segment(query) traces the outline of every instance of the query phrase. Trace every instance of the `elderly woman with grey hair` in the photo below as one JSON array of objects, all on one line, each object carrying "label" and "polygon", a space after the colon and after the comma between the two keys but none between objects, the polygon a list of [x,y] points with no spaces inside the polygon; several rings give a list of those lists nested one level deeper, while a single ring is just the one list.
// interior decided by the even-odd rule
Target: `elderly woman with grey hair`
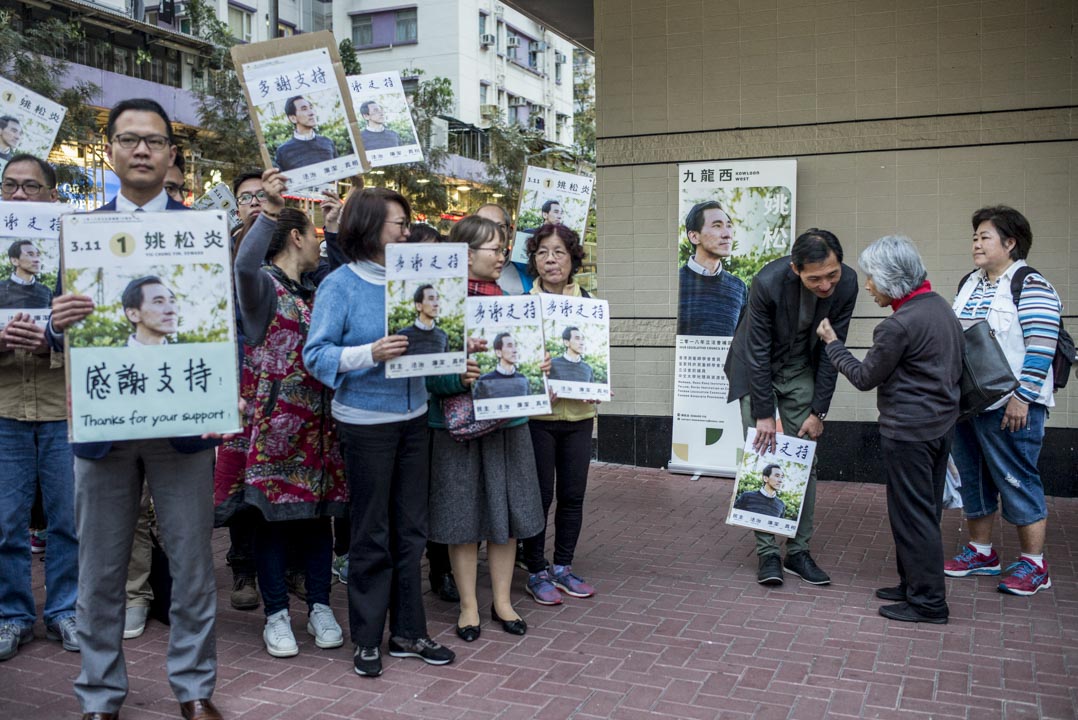
[{"label": "elderly woman with grey hair", "polygon": [[832,364],[860,391],[876,388],[883,463],[886,471],[888,513],[895,545],[899,585],[876,590],[878,598],[896,602],[879,608],[880,614],[893,620],[946,624],[949,613],[945,595],[942,542],[939,525],[946,468],[959,410],[959,384],[962,368],[962,330],[947,301],[931,290],[924,265],[913,243],[906,237],[890,236],[879,239],[863,251],[858,261],[868,277],[865,288],[879,307],[891,307],[894,312],[875,328],[871,347],[860,362],[844,347],[825,318],[817,330]]}]

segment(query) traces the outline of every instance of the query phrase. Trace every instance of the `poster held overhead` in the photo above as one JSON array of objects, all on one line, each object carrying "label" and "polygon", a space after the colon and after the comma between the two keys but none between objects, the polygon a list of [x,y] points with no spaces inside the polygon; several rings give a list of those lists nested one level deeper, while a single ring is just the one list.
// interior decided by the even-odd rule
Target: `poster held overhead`
[{"label": "poster held overhead", "polygon": [[464,315],[467,292],[467,245],[463,243],[394,243],[386,246],[386,335],[405,335],[408,339],[408,347],[404,355],[385,361],[387,378],[458,374],[466,372],[466,359],[464,335]]},{"label": "poster held overhead", "polygon": [[361,124],[360,135],[370,167],[380,167],[404,163],[422,162],[424,158],[407,98],[404,91],[399,72],[393,71],[348,76],[347,79],[355,112]]},{"label": "poster held overhead", "polygon": [[0,77],[0,173],[13,156],[24,153],[43,159],[48,158],[67,110],[64,106],[54,102],[5,78]]},{"label": "poster held overhead", "polygon": [[527,263],[527,241],[544,224],[563,225],[573,230],[583,240],[586,229],[594,182],[592,176],[572,174],[528,165],[524,173],[516,219],[516,231],[510,260],[515,263]]},{"label": "poster held overhead", "polygon": [[234,64],[250,108],[250,113],[265,167],[279,167],[288,179],[290,191],[316,187],[365,172],[368,168],[346,79],[332,33],[323,31],[245,45],[236,45],[231,50]]},{"label": "poster held overhead", "polygon": [[733,525],[792,538],[796,534],[816,446],[814,441],[781,434],[776,435],[774,452],[758,454],[753,447],[756,432],[755,428],[749,428],[737,474],[726,522]]},{"label": "poster held overhead", "polygon": [[472,388],[476,420],[507,418],[546,414],[551,411],[545,376],[540,369],[545,354],[542,322],[538,296],[497,296],[493,297],[468,297],[466,303],[466,337],[487,341],[487,350],[472,354],[482,370]]},{"label": "poster held overhead", "polygon": [[192,209],[200,210],[219,209],[227,213],[230,228],[237,228],[241,223],[238,208],[238,202],[228,184],[222,182],[215,185],[204,194],[193,202]]},{"label": "poster held overhead", "polygon": [[546,350],[551,356],[551,367],[547,382],[550,389],[559,397],[570,399],[610,401],[609,304],[604,300],[542,293],[538,295],[543,319]]},{"label": "poster held overhead", "polygon": [[768,261],[789,254],[795,225],[796,160],[688,163],[679,165],[678,304],[671,458],[668,466],[671,471],[733,477],[737,467],[737,455],[743,435],[739,403],[727,403],[729,384],[723,367],[756,270]]},{"label": "poster held overhead", "polygon": [[4,327],[17,314],[27,314],[35,324],[44,328],[51,314],[51,305],[60,269],[59,231],[61,215],[71,209],[60,203],[9,202],[3,204],[2,221],[0,225],[0,242],[5,252],[5,261],[0,270],[0,328]]},{"label": "poster held overhead", "polygon": [[95,298],[94,312],[65,331],[65,359],[70,393],[69,430],[73,442],[89,442],[190,436],[237,431],[241,425],[237,410],[239,395],[235,323],[227,220],[224,211],[97,213],[63,215],[61,222],[62,265],[65,290]]}]

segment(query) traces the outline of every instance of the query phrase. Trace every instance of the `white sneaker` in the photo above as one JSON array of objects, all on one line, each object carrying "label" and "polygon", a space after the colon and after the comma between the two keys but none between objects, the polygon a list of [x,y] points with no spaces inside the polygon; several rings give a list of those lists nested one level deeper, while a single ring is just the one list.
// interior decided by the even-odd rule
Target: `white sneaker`
[{"label": "white sneaker", "polygon": [[139,637],[144,632],[149,610],[149,606],[132,606],[126,608],[125,621],[123,639],[131,639]]},{"label": "white sneaker", "polygon": [[337,648],[343,645],[343,632],[335,618],[331,608],[324,604],[315,603],[310,613],[306,631],[314,637],[316,646],[323,649]]},{"label": "white sneaker", "polygon": [[271,656],[281,658],[298,655],[299,649],[291,627],[290,618],[288,609],[284,609],[267,617],[263,634],[263,638],[267,651]]}]

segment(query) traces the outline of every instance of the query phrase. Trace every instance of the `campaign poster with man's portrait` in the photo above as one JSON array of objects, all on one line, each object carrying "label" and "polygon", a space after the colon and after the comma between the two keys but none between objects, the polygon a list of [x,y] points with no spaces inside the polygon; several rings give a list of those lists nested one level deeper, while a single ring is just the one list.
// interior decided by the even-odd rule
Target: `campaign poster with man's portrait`
[{"label": "campaign poster with man's portrait", "polygon": [[574,230],[583,242],[594,183],[592,176],[572,174],[538,167],[526,166],[523,178],[517,214],[515,235],[510,260],[517,263],[527,263],[527,241],[543,224],[562,225]]},{"label": "campaign poster with man's portrait", "polygon": [[474,353],[472,357],[479,363],[481,374],[472,387],[475,416],[477,420],[509,418],[550,413],[550,404],[545,377],[540,367],[545,355],[545,344],[538,296],[518,296],[468,297],[466,303],[466,337],[486,341],[486,350]]},{"label": "campaign poster with man's portrait", "polygon": [[671,457],[668,468],[675,472],[733,476],[737,466],[737,453],[743,436],[739,403],[727,403],[728,381],[723,368],[741,314],[748,301],[749,288],[757,270],[770,261],[790,253],[795,225],[797,167],[795,159],[758,161],[715,161],[679,164],[678,254],[677,259],[678,297]]},{"label": "campaign poster with man's portrait", "polygon": [[781,434],[775,435],[775,452],[757,453],[752,446],[757,431],[749,427],[726,521],[730,525],[791,537],[796,534],[816,446],[814,441]]},{"label": "campaign poster with man's portrait", "polygon": [[464,330],[465,301],[467,296],[467,245],[463,243],[394,243],[386,246],[386,335],[404,335],[408,340],[408,348],[402,356],[386,361],[386,377],[391,378],[464,373],[466,369]]},{"label": "campaign poster with man's portrait", "polygon": [[403,88],[399,72],[393,71],[348,76],[347,79],[355,112],[359,119],[361,139],[371,168],[404,163],[422,162],[424,158],[406,94]]},{"label": "campaign poster with man's portrait", "polygon": [[223,211],[93,213],[64,215],[61,222],[64,290],[92,297],[96,307],[89,317],[65,331],[65,347],[70,393],[70,434],[74,442],[85,442],[200,435],[209,432],[230,432],[238,429],[238,372],[227,216]]},{"label": "campaign poster with man's portrait", "polygon": [[609,306],[606,300],[539,293],[547,350],[551,357],[551,367],[547,381],[550,388],[557,396],[571,399],[609,401],[610,395]]},{"label": "campaign poster with man's portrait", "polygon": [[220,209],[227,213],[230,228],[237,228],[241,223],[238,208],[238,203],[228,183],[221,182],[213,186],[203,195],[195,200],[191,207],[198,210]]},{"label": "campaign poster with man's portrait", "polygon": [[0,244],[5,252],[0,269],[0,329],[8,324],[16,314],[28,315],[33,322],[43,327],[48,322],[60,267],[59,231],[61,214],[70,211],[64,204],[58,203],[9,202],[3,204],[0,214]]},{"label": "campaign poster with man's portrait", "polygon": [[5,78],[0,76],[0,173],[15,154],[27,153],[40,158],[48,158],[67,110],[63,105],[56,103]]},{"label": "campaign poster with man's portrait", "polygon": [[232,56],[251,110],[251,116],[265,166],[279,168],[288,179],[290,190],[310,188],[362,173],[367,167],[348,88],[332,34],[325,31],[232,47]]}]

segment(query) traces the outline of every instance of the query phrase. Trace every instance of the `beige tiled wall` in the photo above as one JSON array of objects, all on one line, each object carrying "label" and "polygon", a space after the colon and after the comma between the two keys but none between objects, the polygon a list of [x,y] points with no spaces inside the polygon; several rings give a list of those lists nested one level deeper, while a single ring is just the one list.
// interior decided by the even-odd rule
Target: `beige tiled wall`
[{"label": "beige tiled wall", "polygon": [[[677,162],[772,157],[798,157],[798,227],[824,226],[838,233],[851,264],[866,245],[884,233],[908,233],[920,246],[934,284],[947,296],[971,265],[968,245],[970,212],[992,202],[1014,205],[1030,217],[1035,237],[1030,262],[1048,276],[1064,299],[1068,329],[1078,335],[1078,249],[1071,251],[1078,223],[1078,1],[949,2],[918,0],[815,2],[805,0],[596,0],[599,162],[598,180],[600,293],[612,302],[615,394],[608,412],[637,415],[670,415],[676,294]],[[874,421],[875,393],[857,393],[841,380],[832,409],[834,419]],[[882,312],[864,296],[849,335],[851,345],[865,347]],[[1061,393],[1048,424],[1078,428],[1078,386]]]}]

